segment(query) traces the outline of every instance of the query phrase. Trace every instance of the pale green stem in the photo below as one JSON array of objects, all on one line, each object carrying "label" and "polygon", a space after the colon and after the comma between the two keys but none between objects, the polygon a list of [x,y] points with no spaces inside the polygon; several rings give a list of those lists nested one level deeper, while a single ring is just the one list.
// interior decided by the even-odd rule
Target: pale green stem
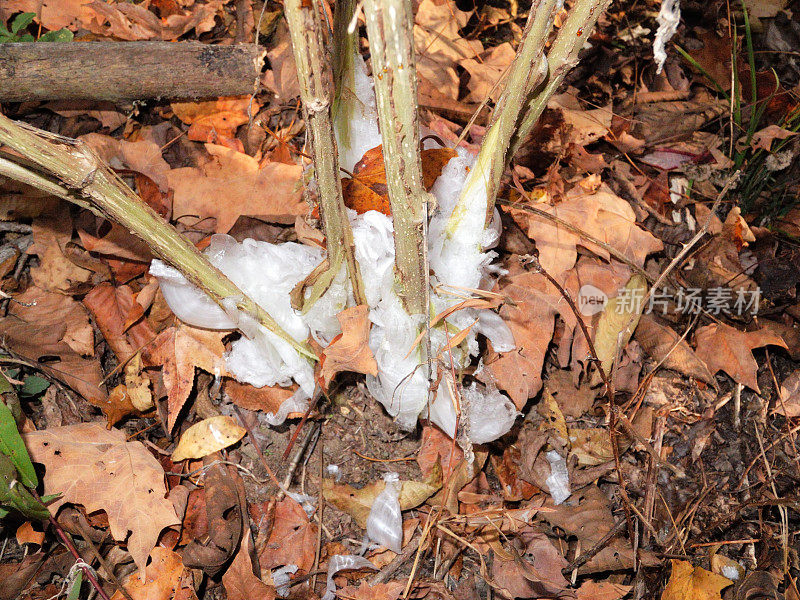
[{"label": "pale green stem", "polygon": [[484,210],[482,217],[487,223],[491,218],[495,198],[506,164],[506,155],[527,95],[532,88],[546,75],[544,47],[552,25],[556,0],[535,0],[531,6],[522,41],[510,68],[503,92],[496,108],[491,126],[484,139],[475,165],[469,175],[447,226],[448,236],[453,236],[460,226],[471,214],[474,219],[481,205]]},{"label": "pale green stem", "polygon": [[428,207],[432,197],[424,190],[422,175],[419,125],[417,113],[417,85],[413,41],[412,5],[404,0],[367,0],[364,5],[371,52],[372,65],[388,190],[394,226],[395,268],[399,295],[408,314],[428,316],[429,310],[429,282],[427,260],[427,235]]},{"label": "pale green stem", "polygon": [[592,32],[598,19],[610,4],[612,0],[577,0],[559,31],[548,55],[549,76],[545,84],[528,101],[523,116],[511,141],[510,157],[514,155],[530,133],[544,110],[549,100],[563,82],[565,76],[578,62],[578,56]]}]

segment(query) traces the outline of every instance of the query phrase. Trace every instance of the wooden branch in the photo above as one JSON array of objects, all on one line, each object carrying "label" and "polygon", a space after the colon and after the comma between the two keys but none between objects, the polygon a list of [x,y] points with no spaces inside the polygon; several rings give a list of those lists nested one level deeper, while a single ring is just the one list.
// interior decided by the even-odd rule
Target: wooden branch
[{"label": "wooden branch", "polygon": [[331,118],[331,107],[333,99],[333,74],[324,49],[320,16],[313,3],[307,3],[302,0],[286,0],[284,8],[291,37],[307,130],[310,137],[315,176],[319,190],[320,213],[327,242],[329,268],[326,272],[318,276],[312,286],[308,300],[298,293],[299,308],[307,310],[325,293],[343,265],[347,268],[356,304],[367,304],[359,267],[355,259],[353,236],[344,202],[339,172],[338,151]]},{"label": "wooden branch", "polygon": [[312,350],[303,342],[299,342],[286,333],[274,319],[218,269],[188,240],[144,202],[84,143],[52,134],[18,123],[0,114],[0,142],[35,164],[50,175],[50,179],[11,161],[0,160],[0,173],[66,199],[118,223],[142,239],[155,254],[181,271],[188,281],[200,288],[224,309],[225,299],[235,299],[237,308],[289,344],[306,358],[317,359]]},{"label": "wooden branch", "polygon": [[428,208],[433,199],[423,188],[420,152],[420,137],[417,110],[417,84],[414,52],[412,8],[408,0],[367,0],[364,4],[372,61],[372,65],[388,190],[394,226],[395,268],[399,296],[408,314],[429,317],[429,273],[427,255],[427,236]]},{"label": "wooden branch", "polygon": [[51,100],[86,100],[119,102],[157,98],[174,99],[188,99],[243,95],[250,95],[254,89],[254,82],[259,79],[266,51],[256,44],[212,45],[197,42],[75,42],[71,43],[0,43],[0,102],[13,102]]}]

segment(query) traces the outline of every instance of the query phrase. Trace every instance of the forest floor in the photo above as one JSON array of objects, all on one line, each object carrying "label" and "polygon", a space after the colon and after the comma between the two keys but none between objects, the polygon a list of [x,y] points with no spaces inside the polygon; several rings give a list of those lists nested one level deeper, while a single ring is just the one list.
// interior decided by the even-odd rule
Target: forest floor
[{"label": "forest floor", "polygon": [[[347,570],[330,580],[337,597],[361,600],[531,598],[706,600],[800,599],[800,299],[800,84],[800,1],[746,0],[747,20],[739,2],[683,0],[681,24],[658,74],[651,52],[660,2],[653,0],[612,1],[572,72],[509,167],[498,201],[503,227],[496,259],[507,270],[494,287],[518,349],[502,354],[481,340],[482,360],[462,376],[489,382],[508,395],[522,414],[510,432],[496,441],[465,452],[431,423],[403,432],[368,392],[363,375],[342,372],[306,420],[296,414],[276,428],[264,421],[293,390],[253,387],[226,376],[224,355],[236,333],[196,329],[175,319],[149,270],[151,251],[124,228],[0,175],[0,388],[43,479],[42,494],[62,493],[56,520],[114,600],[319,598],[324,594],[332,557],[364,552],[365,521],[376,498],[385,498],[383,474],[397,472],[402,482],[403,552],[367,546],[364,555],[374,567]],[[251,0],[152,0],[144,3],[6,0],[0,6],[0,24],[34,11],[14,36],[71,29],[76,43],[98,40],[198,40],[211,44],[259,41],[268,52],[257,95],[192,102],[148,101],[127,105],[70,101],[6,103],[0,109],[9,118],[88,143],[147,202],[201,249],[216,232],[268,242],[320,243],[313,191],[304,195],[305,133],[289,37],[280,2]],[[424,0],[415,6],[421,123],[446,143],[477,151],[502,77],[513,56],[527,16],[527,2]],[[51,524],[10,513],[0,521],[0,600],[53,598],[74,586],[76,561]],[[577,317],[587,325],[596,345],[616,336],[609,297],[641,312],[636,330],[614,360],[612,402],[599,380]],[[533,253],[577,302],[579,315],[544,285],[529,260]],[[377,194],[346,196],[347,205],[359,211],[382,208]],[[196,423],[187,458],[172,461],[177,441]],[[362,20],[359,26],[363,56],[370,57]],[[667,278],[648,297],[643,294],[664,272]],[[552,498],[558,485],[568,485],[567,498]],[[96,593],[84,579],[79,598]]]}]

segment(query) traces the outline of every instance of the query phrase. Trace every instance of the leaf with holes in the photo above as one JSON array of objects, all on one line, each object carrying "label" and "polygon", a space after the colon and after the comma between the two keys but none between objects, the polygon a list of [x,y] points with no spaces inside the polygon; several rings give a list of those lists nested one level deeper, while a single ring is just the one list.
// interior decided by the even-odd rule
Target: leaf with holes
[{"label": "leaf with holes", "polygon": [[140,441],[128,442],[122,431],[115,429],[108,430],[99,423],[81,423],[28,433],[23,436],[33,460],[46,466],[44,481],[45,493],[61,492],[62,496],[49,507],[54,516],[65,503],[82,504],[88,513],[103,510],[107,513],[112,536],[119,542],[127,541],[128,550],[142,574],[148,558],[164,528],[180,523],[171,502],[167,499],[163,468]]}]

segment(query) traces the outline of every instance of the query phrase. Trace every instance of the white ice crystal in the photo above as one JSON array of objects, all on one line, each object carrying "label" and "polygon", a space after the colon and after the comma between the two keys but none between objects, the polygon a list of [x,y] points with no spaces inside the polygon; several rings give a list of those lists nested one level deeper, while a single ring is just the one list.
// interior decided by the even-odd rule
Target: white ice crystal
[{"label": "white ice crystal", "polygon": [[[428,417],[429,383],[416,340],[424,315],[407,315],[395,290],[393,225],[391,218],[373,210],[360,215],[349,211],[356,259],[359,263],[372,325],[368,342],[378,365],[378,375],[366,377],[368,389],[402,428],[413,429],[420,415]],[[501,230],[497,211],[487,228],[486,219],[487,194],[485,183],[475,174],[481,167],[467,151],[458,148],[457,155],[448,162],[431,190],[439,206],[429,225],[429,257],[431,272],[431,312],[434,316],[469,298],[473,289],[490,289],[499,270],[491,264],[497,254],[487,250],[496,244]],[[298,342],[311,336],[324,346],[341,330],[335,315],[352,303],[349,284],[344,267],[322,298],[305,315],[291,309],[288,293],[324,259],[322,250],[293,243],[275,244],[245,240],[238,244],[232,237],[216,235],[206,251],[209,260],[261,306]],[[288,413],[303,410],[314,389],[313,366],[288,344],[237,309],[235,298],[225,300],[225,310],[218,307],[174,269],[156,260],[149,271],[158,278],[166,300],[179,319],[195,326],[216,329],[240,329],[245,335],[233,343],[225,362],[230,373],[239,380],[258,387],[296,383],[301,387],[268,422],[280,423]],[[455,311],[431,331],[431,352],[457,368],[465,367],[479,353],[477,334],[487,336],[496,351],[507,352],[515,347],[510,330],[495,312],[470,308]],[[366,151],[380,144],[374,92],[361,56],[355,58],[355,108],[344,132],[337,131],[341,166],[350,170]],[[461,392],[464,430],[472,443],[486,443],[508,432],[518,414],[512,403],[495,389],[475,383]],[[430,408],[430,419],[450,435],[455,435],[456,413],[451,391],[441,386]],[[442,352],[451,337],[468,328],[469,332],[460,345]],[[462,194],[468,200],[459,204],[459,215],[452,215]]]},{"label": "white ice crystal", "polygon": [[667,57],[665,48],[667,43],[673,37],[677,30],[680,20],[681,13],[680,8],[680,0],[662,0],[661,8],[657,17],[658,27],[653,46],[654,60],[657,66],[657,73],[661,73],[662,69]]}]

